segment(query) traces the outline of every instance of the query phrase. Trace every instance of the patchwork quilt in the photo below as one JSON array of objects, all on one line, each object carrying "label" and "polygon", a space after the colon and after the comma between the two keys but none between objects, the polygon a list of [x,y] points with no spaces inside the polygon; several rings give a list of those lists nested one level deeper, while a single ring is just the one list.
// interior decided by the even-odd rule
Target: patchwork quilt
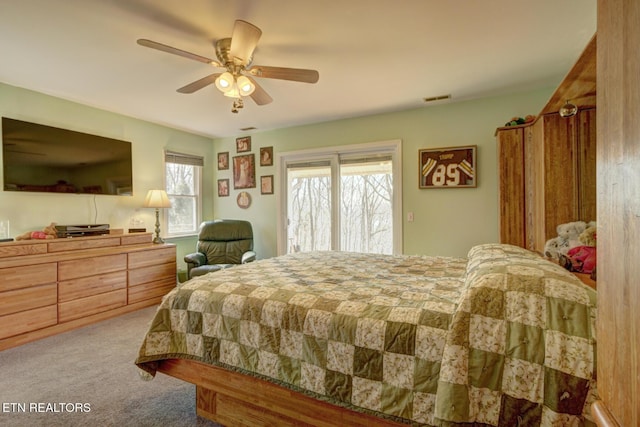
[{"label": "patchwork quilt", "polygon": [[442,426],[469,425],[489,426],[590,425],[589,406],[595,398],[595,293],[564,269],[523,249],[507,245],[490,244],[473,247],[466,259],[444,257],[398,256],[333,252],[299,253],[263,260],[191,279],[164,296],[141,346],[136,364],[148,374],[155,375],[158,361],[175,358],[187,358],[252,375],[341,406],[411,425]]}]

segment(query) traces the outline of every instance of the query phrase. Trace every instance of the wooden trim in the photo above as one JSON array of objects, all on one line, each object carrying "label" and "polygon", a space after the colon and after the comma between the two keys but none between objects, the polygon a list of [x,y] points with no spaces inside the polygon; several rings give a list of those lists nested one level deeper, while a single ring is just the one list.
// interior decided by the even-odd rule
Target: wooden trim
[{"label": "wooden trim", "polygon": [[160,362],[159,372],[192,383],[196,385],[196,411],[198,415],[218,423],[231,426],[240,425],[247,427],[261,427],[274,425],[283,426],[300,426],[333,427],[337,425],[355,427],[397,427],[406,425],[365,414],[324,402],[263,380],[191,360],[171,359]]},{"label": "wooden trim", "polygon": [[591,411],[595,421],[598,427],[620,427],[620,426],[615,419],[611,413],[605,405],[603,401],[597,400],[592,404]]},{"label": "wooden trim", "polygon": [[541,114],[558,113],[559,109],[569,100],[579,107],[591,107],[596,105],[596,82],[597,78],[596,74],[597,68],[596,64],[597,50],[597,36],[594,35],[587,46],[571,69],[540,113]]}]

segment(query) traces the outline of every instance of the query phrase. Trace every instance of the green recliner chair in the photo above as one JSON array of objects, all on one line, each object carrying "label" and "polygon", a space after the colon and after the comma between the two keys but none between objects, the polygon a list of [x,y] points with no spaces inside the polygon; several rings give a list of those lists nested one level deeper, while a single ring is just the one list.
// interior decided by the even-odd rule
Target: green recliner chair
[{"label": "green recliner chair", "polygon": [[196,248],[197,252],[185,255],[184,259],[187,264],[189,278],[202,275],[240,264],[244,264],[256,260],[256,254],[253,250],[253,233],[251,223],[243,220],[236,220],[224,219],[203,222],[200,226]]}]

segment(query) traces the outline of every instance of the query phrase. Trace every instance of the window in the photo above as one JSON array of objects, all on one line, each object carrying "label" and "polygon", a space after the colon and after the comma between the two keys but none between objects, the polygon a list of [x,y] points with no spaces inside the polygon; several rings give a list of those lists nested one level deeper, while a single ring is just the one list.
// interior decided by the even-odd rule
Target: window
[{"label": "window", "polygon": [[388,254],[401,252],[401,170],[400,141],[365,144],[355,146],[281,154],[281,211],[278,238],[278,254],[322,250],[337,250]]},{"label": "window", "polygon": [[203,164],[203,158],[196,156],[167,151],[165,151],[165,169],[166,191],[172,206],[167,212],[165,228],[168,236],[175,236],[196,234],[201,220],[201,171]]}]

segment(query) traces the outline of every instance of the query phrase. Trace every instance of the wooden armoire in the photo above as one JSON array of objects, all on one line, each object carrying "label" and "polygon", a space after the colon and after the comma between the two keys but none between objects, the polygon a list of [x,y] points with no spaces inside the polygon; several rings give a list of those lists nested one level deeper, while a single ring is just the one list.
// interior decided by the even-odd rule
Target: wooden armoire
[{"label": "wooden armoire", "polygon": [[[533,122],[523,125],[500,128],[496,131],[499,175],[500,239],[502,243],[509,243],[542,253],[547,240],[557,236],[557,225],[580,220],[587,222],[596,220],[596,134],[595,75],[596,37],[594,36],[575,66],[563,81],[546,106]],[[579,107],[576,115],[562,118],[558,112],[567,100]]]}]

